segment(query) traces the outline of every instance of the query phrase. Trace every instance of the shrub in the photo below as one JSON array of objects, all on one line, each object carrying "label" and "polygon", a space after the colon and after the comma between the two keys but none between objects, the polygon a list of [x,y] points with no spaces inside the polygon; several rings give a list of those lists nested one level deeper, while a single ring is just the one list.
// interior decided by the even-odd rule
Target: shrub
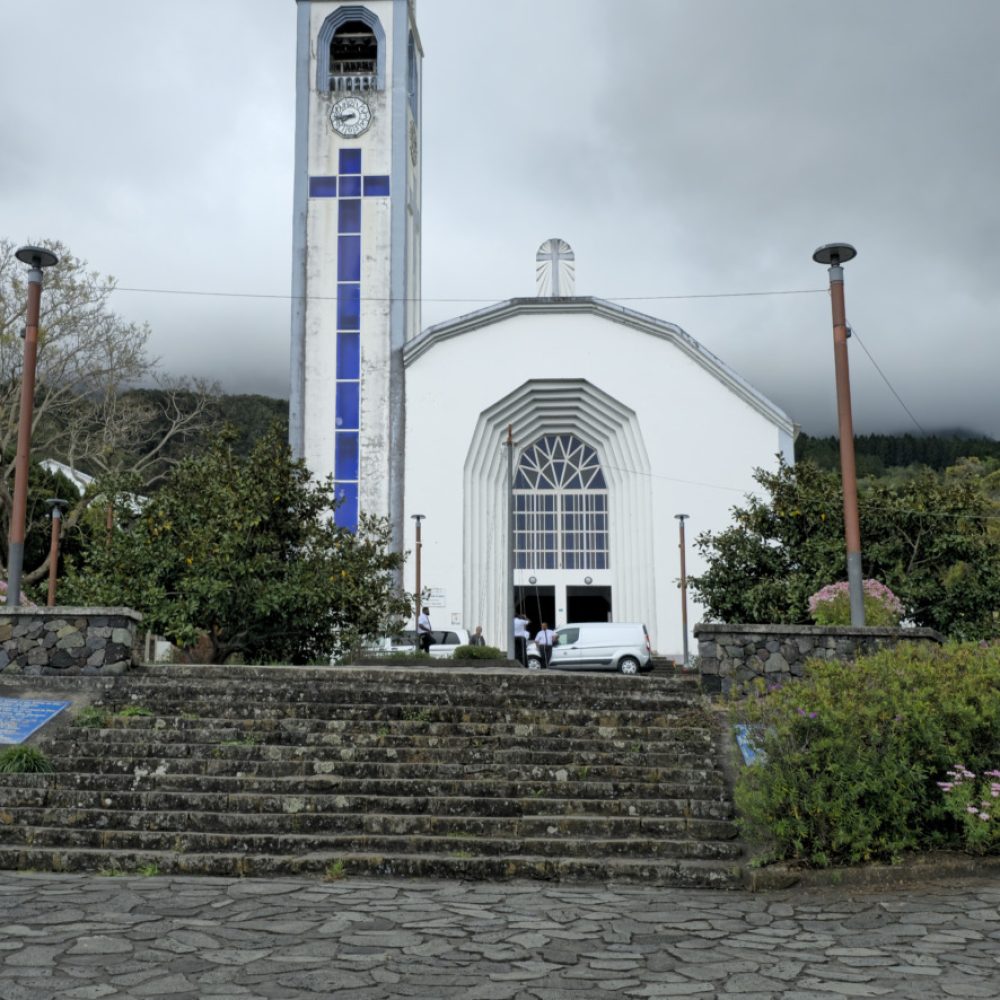
[{"label": "shrub", "polygon": [[744,834],[757,840],[770,841],[778,858],[800,860],[817,866],[873,860],[893,860],[909,849],[964,845],[963,833],[936,783],[957,760],[965,761],[970,771],[981,772],[992,766],[1000,741],[1000,647],[966,644],[941,648],[903,643],[851,664],[811,661],[802,681],[768,690],[758,686],[755,694],[731,705],[732,720],[750,726],[765,762],[744,769],[737,782],[736,801]]},{"label": "shrub", "polygon": [[12,746],[0,752],[0,773],[52,773],[55,769],[46,756],[36,748],[25,746]]},{"label": "shrub", "polygon": [[[810,615],[818,625],[851,625],[849,585],[845,581],[826,586],[809,597],[808,604]],[[904,610],[901,602],[888,587],[876,580],[866,579],[862,584],[866,626],[898,626]]]},{"label": "shrub", "polygon": [[507,660],[507,654],[496,647],[487,645],[483,646],[463,645],[456,648],[453,653],[453,659],[486,660]]}]

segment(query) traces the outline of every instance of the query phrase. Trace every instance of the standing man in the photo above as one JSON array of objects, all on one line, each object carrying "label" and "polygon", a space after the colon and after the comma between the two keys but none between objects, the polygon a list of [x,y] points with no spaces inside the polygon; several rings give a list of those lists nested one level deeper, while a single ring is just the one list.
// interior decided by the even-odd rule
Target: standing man
[{"label": "standing man", "polygon": [[529,636],[527,629],[528,620],[520,610],[515,615],[513,622],[513,632],[514,638],[515,658],[520,662],[522,666],[527,667],[527,643]]},{"label": "standing man", "polygon": [[482,625],[477,625],[474,632],[470,637],[469,644],[473,646],[485,646],[486,642],[482,632]]},{"label": "standing man", "polygon": [[542,669],[547,669],[551,659],[551,652],[555,635],[554,631],[549,628],[546,622],[542,622],[541,627],[535,637],[535,642],[538,648],[542,663]]},{"label": "standing man", "polygon": [[419,646],[422,652],[428,653],[433,640],[431,625],[429,617],[429,607],[423,607],[417,621],[417,635]]}]

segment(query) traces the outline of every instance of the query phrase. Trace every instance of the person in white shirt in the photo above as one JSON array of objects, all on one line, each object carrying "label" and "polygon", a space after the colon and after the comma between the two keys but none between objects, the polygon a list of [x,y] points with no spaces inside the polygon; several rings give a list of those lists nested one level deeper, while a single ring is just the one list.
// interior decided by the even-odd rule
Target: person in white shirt
[{"label": "person in white shirt", "polygon": [[429,617],[429,607],[423,607],[417,621],[417,636],[419,646],[422,652],[428,653],[433,640],[431,625]]},{"label": "person in white shirt", "polygon": [[535,637],[535,642],[542,660],[542,669],[547,669],[551,659],[551,651],[555,636],[554,630],[549,629],[547,622],[542,622],[541,627]]},{"label": "person in white shirt", "polygon": [[522,612],[516,612],[513,622],[513,628],[515,657],[525,668],[527,665],[527,642],[529,638],[529,634],[527,629],[528,623],[528,619],[524,616]]}]

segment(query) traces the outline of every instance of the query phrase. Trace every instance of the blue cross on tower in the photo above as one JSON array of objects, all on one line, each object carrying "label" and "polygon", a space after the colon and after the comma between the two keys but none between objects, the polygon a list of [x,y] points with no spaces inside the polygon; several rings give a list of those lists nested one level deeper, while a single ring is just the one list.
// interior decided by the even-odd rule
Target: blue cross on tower
[{"label": "blue cross on tower", "polygon": [[339,174],[335,176],[310,176],[309,181],[309,198],[338,198],[337,297],[337,326],[334,476],[337,496],[341,501],[335,515],[336,524],[356,531],[358,520],[360,393],[360,338],[362,197],[388,197],[390,193],[390,177],[385,175],[363,175],[361,149],[340,149],[339,154]]}]

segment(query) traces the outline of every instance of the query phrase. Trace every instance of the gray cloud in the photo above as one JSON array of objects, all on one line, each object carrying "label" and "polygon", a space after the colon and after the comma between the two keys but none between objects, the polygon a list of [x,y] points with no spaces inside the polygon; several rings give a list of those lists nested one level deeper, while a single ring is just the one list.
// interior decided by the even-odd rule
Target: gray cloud
[{"label": "gray cloud", "polygon": [[[507,0],[503,3],[419,0],[418,15],[426,53],[424,105],[424,319],[427,324],[502,298],[533,293],[533,250],[549,235],[565,236],[578,252],[578,292],[617,299],[680,324],[816,434],[835,427],[829,303],[824,293],[751,298],[667,299],[669,295],[824,288],[827,275],[809,257],[819,244],[847,239],[860,249],[847,271],[847,310],[862,340],[921,424],[1000,432],[1000,406],[992,385],[997,356],[997,108],[1000,74],[994,52],[1000,9],[990,0],[945,5],[927,0],[846,1],[833,7],[808,0]],[[123,0],[51,1],[5,8],[0,47],[0,218],[10,239],[59,238],[124,287],[288,294],[290,269],[295,4],[290,0],[179,0],[157,9]],[[169,370],[218,377],[230,391],[287,392],[289,305],[284,299],[186,297],[121,291],[113,303],[124,315],[153,325],[152,348]],[[915,429],[855,341],[850,348],[856,431]]]}]

